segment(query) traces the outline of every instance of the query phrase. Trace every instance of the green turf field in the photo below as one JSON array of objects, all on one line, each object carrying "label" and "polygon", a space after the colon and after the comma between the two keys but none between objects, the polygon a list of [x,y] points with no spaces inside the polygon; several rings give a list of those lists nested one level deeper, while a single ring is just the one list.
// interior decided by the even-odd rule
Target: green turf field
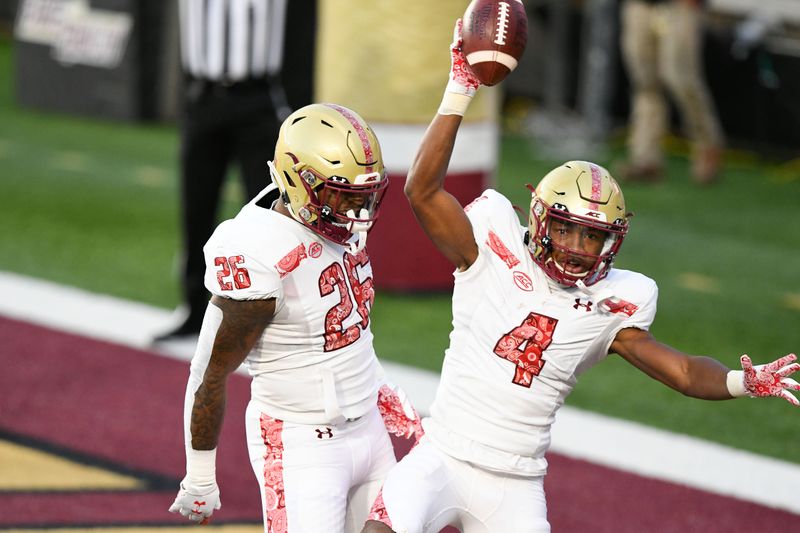
[{"label": "green turf field", "polygon": [[[171,309],[179,301],[174,267],[177,242],[176,132],[172,126],[149,126],[109,123],[24,110],[14,107],[12,55],[8,41],[0,42],[0,196],[4,204],[0,212],[0,268]],[[800,166],[796,162],[768,162],[746,154],[729,153],[723,182],[713,188],[695,188],[686,174],[687,166],[679,151],[670,160],[668,182],[654,186],[625,186],[628,208],[636,213],[617,267],[642,271],[657,280],[661,293],[659,311],[653,330],[658,338],[688,352],[710,354],[733,366],[744,351],[760,363],[800,348],[800,284],[797,280],[800,263]],[[781,400],[749,400],[715,403],[687,399],[644,376],[614,356],[584,376],[568,403],[800,463],[800,410]],[[449,330],[450,315],[448,295],[401,295],[379,293],[372,320],[380,356],[438,370]],[[535,181],[558,162],[540,160],[528,140],[510,136],[503,139],[498,188],[525,209],[527,193],[522,184]],[[233,179],[227,191],[226,216],[235,213],[239,192]]]}]

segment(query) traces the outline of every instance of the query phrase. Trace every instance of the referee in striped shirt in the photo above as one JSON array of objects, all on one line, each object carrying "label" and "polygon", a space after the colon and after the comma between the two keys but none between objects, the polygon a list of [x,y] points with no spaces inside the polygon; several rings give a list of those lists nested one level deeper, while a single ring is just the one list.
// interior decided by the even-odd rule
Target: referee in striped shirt
[{"label": "referee in striped shirt", "polygon": [[183,116],[180,131],[181,148],[180,156],[182,248],[181,281],[185,308],[188,312],[174,328],[157,337],[156,342],[195,336],[200,329],[208,298],[204,283],[205,264],[202,249],[216,225],[224,179],[231,163],[237,165],[249,200],[269,183],[267,162],[277,139],[280,123],[290,112],[279,76],[282,64],[285,23],[288,0],[178,0],[184,88]]}]

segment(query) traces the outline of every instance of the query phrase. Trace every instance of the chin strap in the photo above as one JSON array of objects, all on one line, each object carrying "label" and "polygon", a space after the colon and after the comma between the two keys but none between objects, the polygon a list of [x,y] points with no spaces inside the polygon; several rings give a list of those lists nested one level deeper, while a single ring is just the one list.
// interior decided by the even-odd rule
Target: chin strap
[{"label": "chin strap", "polygon": [[361,221],[361,219],[367,219],[369,213],[366,209],[362,208],[357,218],[353,209],[348,210],[346,214],[348,218],[353,219],[348,224],[347,229],[355,236],[357,236],[357,241],[348,243],[349,249],[349,253],[356,254],[365,248],[367,239],[367,234],[372,225],[373,221]]}]

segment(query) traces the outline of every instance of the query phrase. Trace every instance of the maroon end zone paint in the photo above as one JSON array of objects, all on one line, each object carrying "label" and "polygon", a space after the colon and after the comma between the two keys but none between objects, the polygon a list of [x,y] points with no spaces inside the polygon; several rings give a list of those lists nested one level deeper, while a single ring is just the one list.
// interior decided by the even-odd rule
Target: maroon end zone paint
[{"label": "maroon end zone paint", "polygon": [[[75,454],[108,469],[117,464],[124,473],[140,476],[150,483],[144,490],[48,492],[3,491],[0,528],[160,525],[188,525],[183,517],[166,512],[174,498],[184,467],[182,424],[182,404],[189,364],[150,353],[0,317],[0,365],[6,370],[0,373],[0,437],[24,443],[25,439],[51,445],[49,449]],[[628,532],[717,532],[790,531],[796,529],[796,514],[637,475],[549,453],[550,469],[545,481],[550,521],[554,531]],[[249,395],[249,378],[233,374],[228,384],[228,410],[222,431],[217,472],[223,506],[212,523],[261,523],[261,507],[257,483],[250,467],[245,444],[244,411]],[[412,442],[395,438],[396,456],[403,457]]]}]

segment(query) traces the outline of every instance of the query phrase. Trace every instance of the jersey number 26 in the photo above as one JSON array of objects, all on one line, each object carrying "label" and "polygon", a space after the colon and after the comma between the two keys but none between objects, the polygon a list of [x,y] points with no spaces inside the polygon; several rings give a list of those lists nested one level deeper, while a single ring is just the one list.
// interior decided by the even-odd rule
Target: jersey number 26
[{"label": "jersey number 26", "polygon": [[[324,297],[338,290],[340,301],[327,311],[325,319],[325,338],[324,351],[328,352],[350,345],[360,338],[361,330],[366,329],[369,323],[369,313],[373,303],[375,294],[373,287],[373,281],[370,276],[362,282],[359,278],[356,267],[368,264],[369,260],[367,255],[363,251],[355,255],[345,253],[343,257],[344,270],[338,262],[331,264],[322,271],[319,280],[319,288],[320,296]],[[353,299],[362,320],[343,330],[343,321],[349,317],[353,309]],[[348,280],[352,293],[348,288]]]}]

